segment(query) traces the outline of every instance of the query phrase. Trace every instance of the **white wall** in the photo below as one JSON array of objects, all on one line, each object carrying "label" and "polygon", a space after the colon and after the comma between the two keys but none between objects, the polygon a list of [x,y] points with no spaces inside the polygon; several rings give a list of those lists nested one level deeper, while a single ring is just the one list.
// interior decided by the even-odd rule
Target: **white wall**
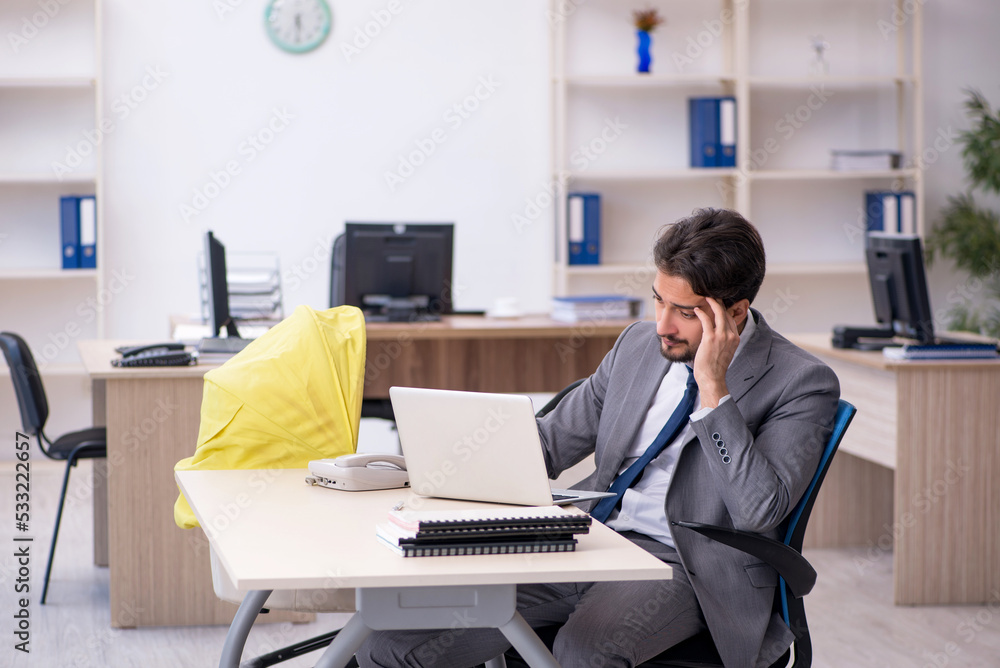
[{"label": "white wall", "polygon": [[[106,281],[117,271],[129,282],[109,307],[109,337],[163,337],[169,315],[197,311],[196,259],[204,229],[213,229],[231,251],[277,250],[284,270],[286,312],[301,303],[325,308],[328,299],[329,243],[346,220],[456,221],[456,306],[486,309],[499,296],[515,295],[528,310],[545,310],[549,294],[552,245],[548,211],[520,233],[510,221],[545,186],[549,165],[548,28],[544,0],[405,2],[360,52],[347,57],[343,50],[390,5],[387,1],[333,2],[335,28],[327,43],[311,55],[289,56],[269,43],[262,28],[262,3],[241,2],[220,17],[220,2],[191,7],[145,0],[104,0],[104,114],[117,125],[104,147]],[[961,108],[963,85],[977,86],[1000,105],[992,58],[1000,5],[980,0],[925,4],[925,146],[932,152],[939,136],[967,126]],[[782,318],[785,330],[825,329],[838,318],[870,319],[865,280],[847,279],[856,297],[831,294],[827,304],[798,305]],[[931,222],[949,194],[961,191],[963,174],[958,147],[952,144],[926,161],[926,212]],[[439,127],[447,140],[393,192],[384,177]],[[500,84],[457,128],[449,109],[476,91],[483,78]],[[942,264],[931,271],[933,301],[941,304],[962,280]],[[245,142],[275,122],[275,109],[291,115],[285,127],[258,153]],[[771,280],[762,293],[779,298],[789,286],[809,294],[811,278]],[[124,119],[120,98],[144,83],[153,85]],[[240,170],[235,176],[221,176],[229,162]],[[788,206],[803,206],[789,188]],[[150,70],[163,73],[159,82],[148,76]],[[227,186],[216,190],[213,175]],[[196,192],[216,196],[197,201]]]},{"label": "white wall", "polygon": [[[128,0],[105,0],[104,111],[118,122],[105,147],[105,267],[128,275],[128,286],[111,304],[108,333],[112,337],[165,337],[168,315],[198,311],[196,258],[204,231],[211,228],[230,251],[276,250],[283,266],[286,313],[301,303],[323,308],[328,306],[329,246],[346,221],[455,221],[455,302],[458,309],[486,308],[499,296],[512,295],[533,311],[546,308],[550,279],[551,233],[541,224],[516,231],[510,217],[544,186],[550,163],[547,23],[539,0],[400,2],[333,2],[334,30],[324,46],[309,55],[289,55],[271,44],[263,31],[263,2],[243,2],[221,17],[214,8],[225,2],[189,4]],[[384,174],[399,170],[401,160],[434,143],[431,135],[444,139],[411,175],[391,189]],[[118,117],[114,100],[145,81],[151,88],[125,119]],[[358,29],[378,33],[367,42],[358,38]],[[345,56],[344,45],[363,47]],[[248,140],[259,134],[259,152]],[[452,107],[465,104],[464,118]],[[227,163],[239,173],[225,175]],[[147,75],[159,71],[161,82]]]},{"label": "white wall", "polygon": [[[447,0],[401,1],[402,11],[349,63],[341,49],[389,0],[332,1],[336,27],[326,45],[306,56],[285,55],[267,41],[262,28],[263,1],[231,0],[234,10],[220,17],[214,8],[226,2],[171,3],[148,0],[103,0],[103,115],[115,125],[104,146],[105,284],[116,272],[127,277],[127,287],[109,304],[108,337],[164,338],[169,315],[197,311],[196,259],[204,229],[212,228],[231,250],[276,250],[286,271],[286,311],[301,303],[324,308],[327,303],[329,242],[347,219],[453,220],[457,223],[456,276],[459,308],[488,307],[496,296],[514,295],[530,310],[545,309],[552,244],[545,211],[536,224],[517,235],[509,218],[543,189],[549,169],[548,28],[544,0]],[[1000,4],[986,0],[957,0],[924,4],[925,146],[932,149],[939,134],[968,127],[961,107],[963,86],[977,86],[998,106],[1000,99],[995,63]],[[833,322],[869,322],[870,304],[863,278],[823,286],[820,279],[781,279],[766,283],[758,307],[766,309],[790,287],[802,293],[827,290],[828,298],[797,304],[774,323],[784,331],[824,330]],[[952,145],[926,165],[926,211],[931,222],[949,195],[964,189],[960,150]],[[77,427],[89,414],[89,398],[76,380],[49,380],[53,435]],[[439,126],[448,138],[422,167],[393,193],[382,175]],[[178,209],[233,159],[241,170],[202,213],[185,222]],[[460,127],[454,128],[443,119],[450,107],[475,91],[480,77],[492,77],[501,85]],[[293,114],[286,128],[251,162],[239,148],[248,136],[266,128],[275,107]],[[965,280],[941,264],[930,271],[932,302],[938,310]],[[18,425],[11,391],[5,382],[0,392],[1,418],[8,434]],[[148,76],[148,68],[167,74],[160,83]],[[125,117],[124,94],[135,105]]]},{"label": "white wall", "polygon": [[[925,186],[926,216],[932,227],[949,195],[958,195],[968,188],[959,145],[954,142],[956,133],[970,128],[963,107],[966,96],[962,90],[969,87],[979,89],[995,108],[1000,107],[1000,79],[997,75],[996,63],[1000,55],[995,36],[1000,28],[1000,3],[989,0],[963,0],[955,2],[931,2],[924,5],[925,35],[924,44],[925,92],[925,142],[927,162]],[[929,271],[932,308],[936,316],[936,326],[946,324],[937,317],[948,309],[949,302],[964,298],[970,283],[965,275],[956,274],[946,262],[938,262]],[[1000,196],[984,197],[978,192],[975,199],[982,205],[1000,212]]]}]

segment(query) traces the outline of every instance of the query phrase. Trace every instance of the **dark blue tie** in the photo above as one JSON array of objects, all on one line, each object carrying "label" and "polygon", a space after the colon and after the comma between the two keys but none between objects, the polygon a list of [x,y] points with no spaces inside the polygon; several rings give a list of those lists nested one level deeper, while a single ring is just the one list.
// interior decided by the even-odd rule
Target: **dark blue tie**
[{"label": "dark blue tie", "polygon": [[652,443],[641,456],[613,481],[608,491],[616,494],[611,497],[606,497],[600,500],[590,513],[593,518],[604,523],[616,507],[620,504],[626,490],[635,484],[647,464],[659,454],[666,446],[674,440],[687,424],[694,407],[698,389],[693,376],[693,369],[689,368],[689,374],[684,395],[673,413]]}]

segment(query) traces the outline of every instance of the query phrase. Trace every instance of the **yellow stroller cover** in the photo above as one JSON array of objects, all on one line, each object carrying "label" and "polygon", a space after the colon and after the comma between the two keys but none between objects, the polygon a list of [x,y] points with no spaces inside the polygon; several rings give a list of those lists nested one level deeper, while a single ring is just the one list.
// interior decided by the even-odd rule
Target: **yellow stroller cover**
[{"label": "yellow stroller cover", "polygon": [[[305,468],[310,460],[335,457],[356,451],[363,393],[366,341],[363,315],[359,309],[347,305],[320,312],[306,306],[298,306],[291,315],[205,377],[200,426],[195,454],[176,463],[175,470],[261,469],[268,468]],[[182,493],[174,504],[175,523],[182,528],[195,528],[199,525]]]}]

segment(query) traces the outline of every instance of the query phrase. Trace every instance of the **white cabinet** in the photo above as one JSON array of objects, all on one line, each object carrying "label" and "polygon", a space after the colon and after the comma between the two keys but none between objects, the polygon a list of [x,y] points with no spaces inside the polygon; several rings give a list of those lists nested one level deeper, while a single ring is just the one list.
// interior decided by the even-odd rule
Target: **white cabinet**
[{"label": "white cabinet", "polygon": [[[760,229],[768,254],[768,278],[794,277],[800,286],[848,283],[864,291],[864,191],[903,189],[916,192],[916,230],[923,232],[923,198],[920,35],[921,4],[890,0],[656,0],[643,4],[657,9],[666,22],[654,31],[652,74],[638,74],[632,6],[611,0],[558,0],[549,4],[552,31],[553,141],[554,180],[561,190],[555,217],[557,250],[554,271],[554,295],[612,291],[646,296],[653,276],[649,253],[658,229],[706,205],[737,208]],[[690,168],[688,98],[733,95],[737,105],[736,168]],[[601,265],[589,266],[568,264],[565,194],[581,190],[602,195]],[[872,150],[894,150],[904,154],[900,169],[859,172],[832,171],[831,150]],[[812,38],[826,41],[827,74],[817,74]]]},{"label": "white cabinet", "polygon": [[[20,333],[28,342],[43,370],[83,373],[76,350],[77,340],[103,336],[103,312],[109,297],[102,289],[101,256],[103,250],[100,182],[99,87],[99,0],[37,2],[25,0],[10,0],[0,5],[0,32],[4,37],[5,55],[0,60],[0,192],[0,310],[3,314],[2,329]],[[97,241],[98,269],[62,270],[60,216],[61,195],[97,194]]]}]

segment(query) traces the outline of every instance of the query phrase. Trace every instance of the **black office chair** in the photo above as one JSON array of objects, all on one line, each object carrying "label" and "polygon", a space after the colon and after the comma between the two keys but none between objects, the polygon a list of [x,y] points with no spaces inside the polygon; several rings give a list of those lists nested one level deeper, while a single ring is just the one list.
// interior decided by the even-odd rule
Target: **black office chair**
[{"label": "black office chair", "polygon": [[[673,521],[672,526],[696,531],[707,537],[753,555],[775,568],[780,577],[775,596],[774,611],[780,614],[796,636],[792,646],[770,667],[810,668],[812,658],[812,647],[802,598],[812,590],[816,580],[816,572],[801,553],[806,526],[818,492],[845,432],[856,412],[856,408],[848,402],[840,400],[831,435],[826,445],[816,472],[805,493],[790,515],[783,541],[778,541],[748,532],[685,521]],[[642,664],[639,668],[724,668],[710,633],[706,630]],[[551,647],[559,627],[551,626],[535,630],[547,646]],[[526,665],[513,649],[505,655],[507,667],[512,668]]]},{"label": "black office chair", "polygon": [[28,346],[19,335],[3,331],[0,335],[0,346],[7,361],[19,406],[24,431],[38,439],[39,448],[49,458],[67,462],[62,484],[57,513],[42,590],[41,603],[45,604],[55,549],[62,516],[70,471],[82,459],[105,458],[107,453],[106,428],[96,427],[70,432],[51,442],[43,431],[49,412],[45,391],[35,362]]}]

